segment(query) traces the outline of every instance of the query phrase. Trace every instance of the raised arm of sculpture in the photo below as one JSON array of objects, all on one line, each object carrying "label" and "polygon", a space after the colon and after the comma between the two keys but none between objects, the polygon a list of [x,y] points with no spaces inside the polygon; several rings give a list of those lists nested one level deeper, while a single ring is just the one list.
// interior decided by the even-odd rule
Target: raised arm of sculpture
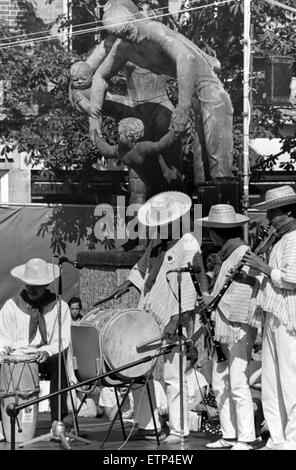
[{"label": "raised arm of sculpture", "polygon": [[127,63],[128,59],[127,51],[128,47],[124,42],[119,39],[117,39],[114,43],[109,52],[95,72],[93,76],[91,94],[90,101],[91,99],[91,117],[96,118],[100,116],[102,112],[102,109],[105,97],[108,87],[107,79],[112,77]]},{"label": "raised arm of sculpture", "polygon": [[107,143],[107,142],[102,135],[98,135],[96,138],[96,147],[104,158],[107,159],[119,159],[118,146],[119,145],[112,145]]},{"label": "raised arm of sculpture", "polygon": [[110,51],[114,43],[117,39],[115,36],[109,35],[108,35],[106,39],[105,39],[95,46],[85,60],[92,69],[94,71],[96,71],[99,66],[103,61],[106,57]]},{"label": "raised arm of sculpture", "polygon": [[143,141],[136,143],[134,147],[130,149],[122,156],[120,156],[120,160],[125,164],[129,166],[134,164],[139,165],[143,165],[147,157],[160,154],[168,148],[175,142],[176,138],[176,134],[174,131],[170,131],[157,142],[147,141]]},{"label": "raised arm of sculpture", "polygon": [[108,88],[108,83],[104,80],[100,80],[99,73],[96,72],[100,66],[104,61],[110,52],[114,44],[118,39],[114,36],[109,35],[108,37],[94,48],[86,59],[86,63],[90,66],[93,72],[92,83],[96,82],[96,85],[92,85],[92,89],[96,89],[92,92],[91,99],[91,103],[95,102],[94,92],[96,95],[97,99],[101,104],[100,108],[100,112],[93,113],[93,106],[90,107],[89,113],[92,118],[99,118],[102,111],[102,107],[105,99]]}]

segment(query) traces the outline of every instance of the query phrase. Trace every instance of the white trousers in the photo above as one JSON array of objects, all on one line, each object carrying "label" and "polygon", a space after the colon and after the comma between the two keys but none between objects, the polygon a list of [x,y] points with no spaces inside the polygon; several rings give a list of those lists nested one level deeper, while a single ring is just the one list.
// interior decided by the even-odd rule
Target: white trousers
[{"label": "white trousers", "polygon": [[[169,419],[170,434],[181,436],[181,411],[180,388],[180,369],[179,365],[180,354],[178,348],[174,348],[171,352],[164,357],[164,379],[166,386],[166,392],[168,405]],[[183,353],[183,388],[183,426],[184,436],[189,435],[189,427],[188,420],[189,422],[188,409],[188,392],[187,379],[185,374],[186,362],[185,356]]]},{"label": "white trousers", "polygon": [[253,406],[251,393],[248,382],[247,370],[257,332],[256,328],[248,327],[243,337],[232,345],[222,344],[222,350],[228,360],[223,362],[217,363],[216,354],[213,365],[213,387],[219,412],[221,428],[224,439],[236,439],[242,442],[251,442],[255,440],[255,431]]},{"label": "white trousers", "polygon": [[271,437],[267,443],[267,446],[273,449],[290,450],[296,450],[296,336],[289,333],[284,325],[279,322],[274,316],[268,315],[264,326],[262,358],[262,398],[263,410],[266,421]]},{"label": "white trousers", "polygon": [[[134,407],[135,421],[138,423],[138,427],[143,429],[150,430],[154,429],[153,419],[149,402],[148,392],[146,386],[141,387],[141,386],[136,385],[132,390],[133,397],[134,401]],[[155,419],[156,427],[160,432],[161,426],[159,419],[159,415],[157,409],[155,389],[154,384],[151,377],[148,381],[149,390],[150,390],[152,406]]]},{"label": "white trousers", "polygon": [[[177,346],[168,354],[164,356],[164,379],[166,386],[166,391],[168,406],[170,434],[179,435],[181,434],[181,410],[179,370],[179,359],[180,355]],[[133,390],[133,394],[135,410],[135,419],[139,427],[148,430],[153,429],[153,421],[149,404],[147,391],[142,387],[135,390]],[[185,373],[186,360],[183,353],[183,400],[184,420],[183,424],[184,436],[189,435],[188,416],[188,398],[187,381]],[[154,410],[154,414],[157,428],[160,429],[161,427],[158,414],[154,388],[152,380],[149,380],[150,388]]]}]

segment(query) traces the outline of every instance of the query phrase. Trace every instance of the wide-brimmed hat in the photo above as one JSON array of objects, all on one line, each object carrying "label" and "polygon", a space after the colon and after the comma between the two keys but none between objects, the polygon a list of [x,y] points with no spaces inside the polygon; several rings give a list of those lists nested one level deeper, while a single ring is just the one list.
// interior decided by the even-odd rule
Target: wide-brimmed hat
[{"label": "wide-brimmed hat", "polygon": [[50,284],[52,282],[59,276],[59,269],[57,265],[51,263],[47,263],[45,260],[38,258],[34,258],[27,261],[28,263],[17,266],[10,271],[11,275],[16,278],[29,285],[34,285],[38,286]]},{"label": "wide-brimmed hat", "polygon": [[172,222],[183,216],[188,212],[192,204],[189,196],[181,192],[173,191],[168,191],[157,194],[144,203],[140,208],[138,214],[138,219],[140,223],[146,226],[153,227],[164,225]]},{"label": "wide-brimmed hat", "polygon": [[237,227],[246,223],[250,220],[248,217],[241,214],[235,212],[233,206],[226,204],[219,204],[211,206],[208,216],[196,220],[196,222],[201,224],[206,227],[215,228],[226,228]]},{"label": "wide-brimmed hat", "polygon": [[268,190],[265,195],[265,201],[260,203],[255,204],[251,207],[258,209],[262,209],[266,210],[275,208],[288,205],[296,204],[296,195],[292,187],[288,185],[284,185],[279,187]]}]

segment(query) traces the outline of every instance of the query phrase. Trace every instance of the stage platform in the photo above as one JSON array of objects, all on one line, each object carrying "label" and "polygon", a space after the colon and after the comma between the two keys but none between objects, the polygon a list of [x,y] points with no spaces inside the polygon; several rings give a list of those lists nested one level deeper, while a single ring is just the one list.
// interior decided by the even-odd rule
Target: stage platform
[{"label": "stage platform", "polygon": [[[103,449],[99,448],[107,432],[109,425],[105,418],[99,418],[95,417],[91,418],[79,417],[78,421],[79,423],[80,436],[92,442],[87,445],[75,440],[69,442],[71,450],[86,451],[95,451],[105,453],[119,451],[129,451],[133,452],[142,451],[146,451],[150,454],[157,452],[183,451],[187,452],[194,451],[205,451],[209,452],[205,445],[208,441],[212,440],[200,432],[191,432],[189,439],[185,441],[183,447],[179,444],[170,445],[161,443],[158,447],[155,441],[139,440],[136,441],[130,440],[124,443],[121,428],[119,422],[116,422],[108,439],[105,444]],[[16,452],[22,452],[38,450],[47,452],[52,451],[63,450],[60,443],[56,441],[40,441],[22,448],[18,448],[18,444],[16,444]],[[35,437],[49,433],[51,424],[49,413],[39,413]],[[10,450],[10,443],[4,442],[0,442],[0,452],[6,450]],[[253,448],[259,449],[265,444],[261,441],[257,441]],[[128,422],[125,426],[127,437],[132,425]],[[71,415],[66,418],[65,423],[71,422]]]}]

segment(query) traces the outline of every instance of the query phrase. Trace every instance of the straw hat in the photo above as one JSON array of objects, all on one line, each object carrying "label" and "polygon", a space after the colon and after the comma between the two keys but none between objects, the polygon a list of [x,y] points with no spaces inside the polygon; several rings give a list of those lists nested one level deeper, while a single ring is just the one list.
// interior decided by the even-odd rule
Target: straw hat
[{"label": "straw hat", "polygon": [[284,185],[277,188],[271,189],[267,191],[265,195],[265,201],[261,203],[258,203],[252,206],[253,207],[258,209],[262,209],[266,210],[293,204],[296,204],[296,195],[292,187],[288,185]]},{"label": "straw hat", "polygon": [[48,263],[42,259],[38,258],[34,258],[27,261],[27,263],[17,266],[10,271],[11,275],[25,283],[25,284],[38,286],[51,284],[50,283],[59,276],[59,270],[58,266],[54,264]]},{"label": "straw hat", "polygon": [[191,198],[182,192],[172,191],[168,191],[157,194],[144,203],[140,208],[138,214],[138,219],[140,223],[146,226],[153,227],[164,225],[172,222],[183,216],[187,212],[188,212],[191,206]]},{"label": "straw hat", "polygon": [[217,228],[226,228],[237,227],[246,223],[251,219],[245,216],[235,212],[233,206],[226,204],[219,204],[211,206],[208,216],[203,218],[197,219],[196,222],[201,224],[206,227]]}]

